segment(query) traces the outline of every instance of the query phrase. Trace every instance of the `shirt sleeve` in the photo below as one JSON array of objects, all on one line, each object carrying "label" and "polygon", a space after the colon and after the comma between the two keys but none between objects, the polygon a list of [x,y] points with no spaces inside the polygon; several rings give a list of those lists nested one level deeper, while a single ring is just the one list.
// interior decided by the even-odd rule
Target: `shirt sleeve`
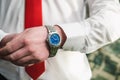
[{"label": "shirt sleeve", "polygon": [[63,29],[66,34],[67,38],[67,39],[64,45],[63,44],[63,49],[66,50],[79,51],[83,53],[90,53],[105,45],[115,41],[120,38],[120,5],[118,0],[87,0],[89,7],[89,9],[90,17],[89,17],[83,21],[74,23],[64,24],[60,25]]}]

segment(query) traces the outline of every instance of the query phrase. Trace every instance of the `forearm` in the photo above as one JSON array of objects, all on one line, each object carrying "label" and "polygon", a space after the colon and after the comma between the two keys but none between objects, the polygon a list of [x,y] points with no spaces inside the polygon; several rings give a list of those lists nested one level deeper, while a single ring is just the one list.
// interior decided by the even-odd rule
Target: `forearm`
[{"label": "forearm", "polygon": [[[120,25],[119,20],[120,22],[120,8],[118,4],[115,1],[111,0],[112,1],[105,0],[107,1],[99,0],[95,0],[94,4],[89,4],[90,10],[90,17],[81,22],[70,23],[66,24],[60,24],[61,27],[64,31],[67,37],[67,38],[64,45],[63,44],[63,49],[66,50],[78,51],[82,52],[87,53],[94,51],[99,48],[118,39],[120,37],[120,33],[119,29]],[[100,3],[96,2],[99,1]]]}]

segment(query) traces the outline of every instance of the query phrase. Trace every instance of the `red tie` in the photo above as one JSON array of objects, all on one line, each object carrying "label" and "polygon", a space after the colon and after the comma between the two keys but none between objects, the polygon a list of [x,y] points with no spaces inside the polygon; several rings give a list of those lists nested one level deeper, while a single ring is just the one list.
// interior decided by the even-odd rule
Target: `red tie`
[{"label": "red tie", "polygon": [[[26,1],[25,4],[25,28],[28,28],[40,26],[42,25],[42,0],[24,0]],[[40,62],[42,63],[33,64],[35,65],[25,67],[25,70],[32,79],[35,80],[42,74],[45,70],[44,62]]]}]

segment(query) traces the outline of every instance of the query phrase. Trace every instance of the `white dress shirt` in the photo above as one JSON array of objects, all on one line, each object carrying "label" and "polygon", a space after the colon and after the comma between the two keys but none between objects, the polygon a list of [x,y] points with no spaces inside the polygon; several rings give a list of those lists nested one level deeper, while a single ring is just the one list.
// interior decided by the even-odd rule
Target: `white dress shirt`
[{"label": "white dress shirt", "polygon": [[[63,49],[59,49],[57,54],[55,57],[47,59],[46,62],[46,71],[39,78],[39,80],[90,80],[91,76],[91,72],[89,64],[85,53],[89,53],[94,51],[103,46],[116,40],[120,37],[120,10],[119,1],[117,0],[42,0],[43,20],[43,24],[47,24],[52,25],[56,24],[60,25],[63,29],[67,36],[67,39],[63,47]],[[9,33],[15,33],[22,32],[24,29],[24,18],[25,0],[0,0],[0,40],[6,35]],[[28,80],[30,79],[28,75],[24,72],[24,68],[14,65],[11,63],[6,61],[0,60],[0,73],[4,75],[9,80]],[[86,17],[86,13],[89,8],[89,17]]]}]

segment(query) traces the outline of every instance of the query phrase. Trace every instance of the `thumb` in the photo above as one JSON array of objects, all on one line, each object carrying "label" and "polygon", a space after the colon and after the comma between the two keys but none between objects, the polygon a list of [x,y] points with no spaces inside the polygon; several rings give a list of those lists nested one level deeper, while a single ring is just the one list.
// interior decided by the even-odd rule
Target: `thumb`
[{"label": "thumb", "polygon": [[15,37],[18,35],[16,34],[8,34],[10,35],[6,35],[1,41],[0,44],[0,48],[4,47],[5,45]]}]

